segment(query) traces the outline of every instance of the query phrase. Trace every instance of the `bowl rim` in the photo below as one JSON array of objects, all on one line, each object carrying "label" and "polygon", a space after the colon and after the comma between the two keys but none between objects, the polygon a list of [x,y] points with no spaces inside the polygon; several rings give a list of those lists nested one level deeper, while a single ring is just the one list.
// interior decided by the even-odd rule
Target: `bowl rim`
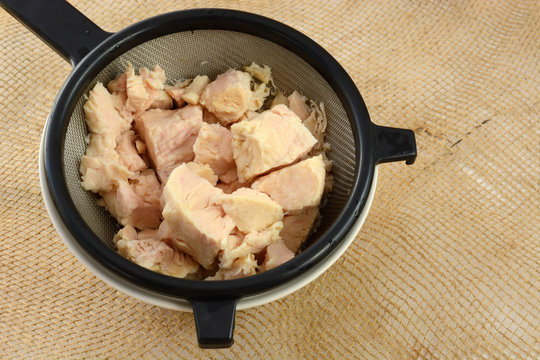
[{"label": "bowl rim", "polygon": [[[134,24],[113,34],[94,49],[74,68],[55,100],[44,134],[44,159],[45,181],[54,207],[58,213],[60,220],[70,234],[86,253],[109,270],[132,284],[151,291],[182,298],[237,298],[264,292],[283,284],[307,271],[332,253],[349,233],[366,204],[373,182],[375,167],[373,128],[366,106],[355,84],[338,62],[323,48],[305,35],[284,24],[262,16],[234,10],[214,9],[196,9],[179,11],[156,16]],[[356,146],[356,165],[353,185],[349,199],[336,220],[317,242],[288,262],[268,271],[241,279],[217,281],[212,282],[174,278],[145,269],[127,260],[102,243],[86,224],[70,198],[63,170],[63,154],[64,140],[68,123],[75,105],[86,87],[107,64],[128,50],[151,39],[177,32],[207,29],[239,31],[275,42],[296,54],[318,71],[332,88],[340,99],[350,121]]]}]

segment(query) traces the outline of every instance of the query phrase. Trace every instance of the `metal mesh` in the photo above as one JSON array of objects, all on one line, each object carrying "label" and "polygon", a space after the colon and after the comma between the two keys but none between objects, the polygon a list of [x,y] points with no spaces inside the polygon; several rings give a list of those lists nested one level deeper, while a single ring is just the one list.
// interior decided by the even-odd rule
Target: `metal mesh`
[{"label": "metal mesh", "polygon": [[[315,241],[334,221],[346,203],[352,186],[355,169],[355,145],[351,127],[342,104],[330,86],[318,72],[296,55],[275,43],[244,33],[216,30],[201,30],[180,32],[160,37],[144,43],[126,52],[103,69],[85,91],[86,96],[97,81],[106,83],[125,70],[127,62],[131,62],[136,69],[145,66],[151,68],[157,63],[164,69],[168,80],[191,78],[199,74],[205,74],[212,78],[230,68],[241,68],[254,62],[271,66],[276,87],[288,94],[296,89],[315,102],[324,102],[328,118],[326,137],[332,148],[328,155],[333,162],[334,188],[321,212],[321,223],[317,232],[311,235],[309,241]],[[112,247],[112,238],[119,226],[105,209],[97,205],[97,196],[84,190],[80,184],[79,165],[86,148],[85,138],[87,134],[83,109],[85,100],[83,96],[77,103],[68,126],[65,140],[64,159],[64,169],[69,192],[79,212],[96,235]]]}]

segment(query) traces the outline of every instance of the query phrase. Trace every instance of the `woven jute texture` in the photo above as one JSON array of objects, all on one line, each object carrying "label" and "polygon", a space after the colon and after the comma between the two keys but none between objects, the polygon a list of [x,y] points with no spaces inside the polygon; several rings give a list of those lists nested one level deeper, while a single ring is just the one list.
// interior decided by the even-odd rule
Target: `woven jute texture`
[{"label": "woven jute texture", "polygon": [[38,175],[38,151],[43,125],[56,95],[70,71],[70,65],[4,11],[0,11],[0,202],[0,358],[103,359],[250,358],[360,359],[540,358],[540,218],[539,214],[540,4],[535,1],[292,1],[126,1],[76,1],[72,4],[107,31],[114,31],[151,16],[188,7],[226,7],[249,11],[277,19],[307,34],[336,57],[356,83],[376,124],[414,129],[420,154],[414,166],[396,163],[380,165],[376,196],[370,213],[355,241],[334,266],[306,287],[278,301],[238,313],[234,346],[225,350],[202,350],[197,347],[193,315],[148,305],[114,290],[88,271],[65,246],[52,226],[41,198]]}]

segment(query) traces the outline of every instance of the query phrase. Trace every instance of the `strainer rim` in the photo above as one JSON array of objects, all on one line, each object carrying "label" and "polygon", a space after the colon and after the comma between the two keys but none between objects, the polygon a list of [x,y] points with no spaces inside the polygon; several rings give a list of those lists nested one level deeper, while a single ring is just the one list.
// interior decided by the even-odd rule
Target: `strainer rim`
[{"label": "strainer rim", "polygon": [[[93,257],[105,266],[132,283],[151,290],[185,298],[239,297],[265,291],[282,284],[310,269],[332,252],[352,227],[366,202],[372,182],[375,167],[373,131],[367,109],[355,84],[338,62],[323,48],[308,37],[286,25],[263,16],[235,10],[217,9],[192,9],[163,14],[134,24],[110,36],[86,56],[74,69],[66,81],[55,101],[46,127],[44,156],[47,184],[54,204],[63,222],[80,245]],[[75,105],[88,85],[105,66],[130,49],[154,38],[182,31],[210,29],[236,31],[270,40],[293,52],[313,67],[330,85],[340,99],[351,123],[352,131],[355,138],[356,164],[354,179],[350,197],[335,221],[320,239],[287,263],[263,273],[235,280],[207,281],[180,279],[153,272],[128,261],[104,244],[91,230],[71,199],[64,176],[63,159],[64,141],[68,123]]]}]

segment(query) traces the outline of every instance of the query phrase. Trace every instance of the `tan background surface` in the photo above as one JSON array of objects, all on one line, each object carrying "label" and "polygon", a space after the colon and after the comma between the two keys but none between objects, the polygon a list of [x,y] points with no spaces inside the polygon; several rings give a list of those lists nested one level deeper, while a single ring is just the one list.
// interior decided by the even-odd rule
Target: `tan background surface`
[{"label": "tan background surface", "polygon": [[38,176],[38,147],[44,121],[59,89],[70,72],[70,66],[6,13],[0,10],[0,202],[0,358],[219,358],[420,358],[495,358],[540,359],[540,239],[539,218],[540,4],[536,1],[341,1],[319,2],[277,0],[265,1],[117,1],[99,5],[91,1],[72,1],[75,6],[106,30],[113,31],[150,16],[188,7],[228,7],[246,10],[275,18],[309,35],[334,55],[350,74],[363,95],[375,123],[415,129],[419,155],[414,167],[395,162],[380,167],[378,188],[372,210],[355,242],[333,267],[314,282],[294,294],[270,304],[238,313],[234,347],[227,350],[198,350],[192,314],[170,311],[141,303],[105,285],[76,260],[53,229],[41,199]]}]

